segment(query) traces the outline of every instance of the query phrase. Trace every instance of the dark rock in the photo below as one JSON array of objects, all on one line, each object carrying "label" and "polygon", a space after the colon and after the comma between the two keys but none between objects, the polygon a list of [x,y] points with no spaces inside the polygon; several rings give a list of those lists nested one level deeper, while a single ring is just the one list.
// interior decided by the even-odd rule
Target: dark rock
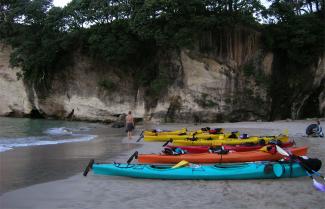
[{"label": "dark rock", "polygon": [[125,126],[126,125],[122,122],[114,122],[111,127],[114,128],[121,128]]},{"label": "dark rock", "polygon": [[33,108],[30,113],[30,118],[42,119],[46,118],[44,116],[38,109],[34,108]]}]

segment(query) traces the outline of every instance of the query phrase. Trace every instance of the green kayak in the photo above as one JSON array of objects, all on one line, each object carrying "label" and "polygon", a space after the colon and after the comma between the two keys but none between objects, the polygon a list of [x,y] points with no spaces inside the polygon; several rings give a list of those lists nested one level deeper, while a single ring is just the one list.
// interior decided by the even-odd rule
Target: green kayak
[{"label": "green kayak", "polygon": [[[90,166],[94,174],[120,176],[124,176],[138,178],[161,179],[170,179],[189,180],[193,179],[202,180],[217,180],[240,179],[262,179],[277,178],[298,177],[307,175],[305,169],[298,163],[276,162],[257,162],[251,163],[229,164],[203,165],[190,164],[184,167],[173,168],[173,165],[160,165],[138,164],[122,164],[118,163],[108,164],[98,164],[91,162]],[[87,176],[88,170],[86,174]]]}]

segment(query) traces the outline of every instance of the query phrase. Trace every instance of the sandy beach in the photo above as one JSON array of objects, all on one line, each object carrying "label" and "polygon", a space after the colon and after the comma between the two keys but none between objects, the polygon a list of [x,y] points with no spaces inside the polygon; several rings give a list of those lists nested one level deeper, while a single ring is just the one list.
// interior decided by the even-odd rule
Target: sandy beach
[{"label": "sandy beach", "polygon": [[[282,208],[302,209],[306,208],[324,208],[325,202],[325,195],[313,188],[311,178],[305,177],[288,179],[260,180],[208,181],[197,180],[191,181],[136,179],[124,177],[102,176],[90,173],[86,178],[82,176],[83,167],[77,174],[67,178],[33,185],[3,193],[0,197],[0,209],[44,209],[65,208],[70,209],[93,208],[158,208],[259,208],[271,209]],[[176,129],[184,127],[191,129],[197,129],[203,127],[222,127],[229,131],[234,130],[246,132],[250,135],[274,135],[279,134],[285,129],[289,129],[289,136],[295,140],[298,146],[306,145],[310,147],[308,156],[320,158],[325,163],[325,138],[305,138],[305,128],[314,121],[303,120],[299,121],[251,122],[208,124],[154,124],[138,126],[136,134],[131,141],[124,137],[121,143],[124,143],[123,149],[109,156],[101,155],[101,160],[110,161],[125,162],[136,149],[141,153],[156,153],[160,151],[162,143],[136,142],[141,129],[146,129],[156,127],[163,129]],[[98,140],[103,140],[107,132],[97,129]],[[325,165],[319,172],[325,174]],[[92,149],[100,149],[100,146],[93,146]],[[70,170],[63,165],[61,170]],[[69,144],[69,146],[80,146],[85,142],[78,145]],[[323,128],[325,123],[322,120]],[[84,159],[83,163],[89,159]]]}]

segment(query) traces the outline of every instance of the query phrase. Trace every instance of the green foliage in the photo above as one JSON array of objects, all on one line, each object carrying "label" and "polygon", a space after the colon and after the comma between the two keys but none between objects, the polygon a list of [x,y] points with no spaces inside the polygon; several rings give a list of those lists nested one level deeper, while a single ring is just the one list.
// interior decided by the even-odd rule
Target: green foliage
[{"label": "green foliage", "polygon": [[288,60],[304,66],[312,64],[325,49],[325,44],[324,40],[325,34],[325,24],[323,20],[316,14],[312,14],[308,15],[302,16],[297,16],[291,19],[287,22],[283,22],[276,25],[270,25],[265,28],[265,45],[269,50],[276,51],[282,51],[286,53]]},{"label": "green foliage", "polygon": [[147,92],[150,97],[156,99],[158,99],[161,95],[161,93],[165,90],[167,90],[167,88],[171,81],[169,78],[167,69],[161,66],[160,66],[158,75],[154,79],[150,81],[149,88]]},{"label": "green foliage", "polygon": [[108,25],[98,26],[94,26],[87,30],[87,40],[85,40],[84,47],[87,47],[87,53],[92,57],[111,63],[111,62],[121,64],[132,64],[133,59],[137,57],[140,50],[141,52],[141,42],[138,41],[136,36],[130,30],[126,21],[116,21],[113,23]]},{"label": "green foliage", "polygon": [[160,78],[158,78],[154,80],[151,83],[149,93],[149,94],[155,98],[159,98],[161,91],[167,88],[169,83],[168,80]]},{"label": "green foliage", "polygon": [[201,106],[201,107],[206,108],[212,108],[217,106],[219,105],[210,99],[208,99],[209,97],[209,95],[205,93],[202,93],[200,98],[195,100],[195,102]]},{"label": "green foliage", "polygon": [[274,1],[269,11],[276,19],[264,29],[263,34],[265,46],[267,50],[273,51],[275,63],[273,63],[272,80],[270,91],[272,99],[272,109],[271,118],[276,119],[290,117],[292,103],[301,101],[300,95],[306,94],[306,91],[310,91],[312,84],[312,79],[307,79],[314,76],[309,67],[315,66],[325,50],[325,45],[324,36],[325,38],[324,6],[318,1],[301,1],[300,4],[289,4],[287,1],[281,0],[279,1]]},{"label": "green foliage", "polygon": [[250,77],[248,76],[253,76],[254,74],[254,70],[255,72],[254,67],[252,64],[246,64],[248,65],[244,65],[243,70],[245,76]]},{"label": "green foliage", "polygon": [[106,80],[103,80],[99,82],[98,81],[98,85],[106,90],[114,90],[116,88],[116,84],[112,81],[108,79],[104,79]]},{"label": "green foliage", "polygon": [[[4,24],[10,25],[10,29],[5,36],[2,36],[2,41],[9,43],[14,49],[10,61],[12,66],[21,66],[23,73],[23,77],[27,80],[39,85],[44,84],[48,86],[52,78],[52,75],[62,67],[64,68],[68,63],[69,58],[67,52],[70,44],[64,46],[63,44],[67,34],[61,31],[64,26],[64,22],[62,18],[62,9],[53,7],[51,1],[43,0],[36,0],[34,1],[25,1],[19,3],[15,3],[2,6],[5,8],[10,7],[6,16],[10,16],[10,19],[6,18]],[[24,6],[25,10],[21,10],[22,6]]]}]

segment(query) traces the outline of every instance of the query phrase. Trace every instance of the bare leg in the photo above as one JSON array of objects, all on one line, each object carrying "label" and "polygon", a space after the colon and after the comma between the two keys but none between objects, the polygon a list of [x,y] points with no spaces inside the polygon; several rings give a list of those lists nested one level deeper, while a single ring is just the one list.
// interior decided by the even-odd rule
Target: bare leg
[{"label": "bare leg", "polygon": [[128,131],[128,139],[131,139],[131,133],[132,132]]}]

